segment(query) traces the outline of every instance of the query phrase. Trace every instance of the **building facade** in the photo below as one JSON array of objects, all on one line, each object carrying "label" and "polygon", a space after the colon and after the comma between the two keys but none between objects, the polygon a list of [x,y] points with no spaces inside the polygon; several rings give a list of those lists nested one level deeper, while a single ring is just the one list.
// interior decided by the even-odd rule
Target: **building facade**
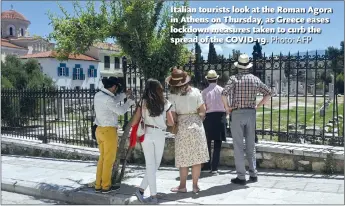
[{"label": "building facade", "polygon": [[57,88],[62,89],[97,89],[102,87],[102,84],[100,80],[100,73],[98,68],[99,62],[98,60],[92,57],[84,55],[70,55],[68,61],[58,61],[56,58],[56,53],[52,51],[47,51],[49,52],[44,52],[32,54],[28,54],[20,57],[22,59],[28,59],[32,58],[37,59],[40,64],[42,72],[46,75],[52,78]]}]

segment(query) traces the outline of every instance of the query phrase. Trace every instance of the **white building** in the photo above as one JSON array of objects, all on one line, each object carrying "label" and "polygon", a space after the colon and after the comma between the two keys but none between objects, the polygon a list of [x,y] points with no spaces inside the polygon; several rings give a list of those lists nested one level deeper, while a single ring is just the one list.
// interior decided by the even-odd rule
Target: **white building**
[{"label": "white building", "polygon": [[100,81],[100,73],[98,69],[99,61],[92,57],[83,54],[79,55],[70,55],[68,61],[59,61],[54,57],[56,57],[56,53],[52,51],[43,52],[33,54],[29,54],[19,57],[25,59],[33,58],[38,60],[41,66],[42,72],[46,75],[52,78],[58,88],[63,89],[96,89],[101,87],[102,85]]},{"label": "white building", "polygon": [[[85,53],[90,56],[99,60],[99,65],[98,67],[100,72],[101,78],[104,77],[114,76],[117,77],[124,77],[123,70],[123,56],[121,56],[121,50],[119,46],[115,44],[107,43],[103,43],[99,42],[90,47],[89,51]],[[129,71],[127,73],[126,81],[127,87],[130,87],[134,89],[140,87],[140,79],[141,79],[138,74],[136,77],[134,70],[131,75]],[[137,74],[139,73],[138,71]]]},{"label": "white building", "polygon": [[5,61],[5,58],[8,54],[20,56],[25,55],[28,53],[28,49],[23,47],[18,46],[9,42],[9,40],[5,39],[1,39],[1,61]]},{"label": "white building", "polygon": [[28,28],[31,23],[23,15],[12,9],[7,11],[3,11],[1,14],[1,36],[2,60],[4,60],[6,55],[11,54],[22,56],[20,55],[30,54],[48,51],[52,50],[54,48],[54,44],[51,43],[43,38],[34,36],[32,37],[29,36]]},{"label": "white building", "polygon": [[108,77],[112,76],[119,77],[123,77],[123,67],[122,58],[120,55],[121,51],[117,45],[108,43],[95,43],[85,54],[89,56],[99,60],[99,64],[98,66],[100,73],[101,77]]}]

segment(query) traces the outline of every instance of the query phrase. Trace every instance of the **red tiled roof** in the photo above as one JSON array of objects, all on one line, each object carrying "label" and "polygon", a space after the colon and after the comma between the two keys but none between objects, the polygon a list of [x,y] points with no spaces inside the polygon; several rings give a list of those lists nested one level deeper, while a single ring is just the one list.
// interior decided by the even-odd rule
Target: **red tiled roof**
[{"label": "red tiled roof", "polygon": [[120,51],[120,47],[118,45],[105,42],[96,42],[98,43],[94,43],[93,46],[97,48],[106,50],[117,51],[119,52]]},{"label": "red tiled roof", "polygon": [[9,42],[9,40],[5,39],[1,39],[1,47],[6,47],[10,48],[23,49],[27,50],[26,48],[18,46]]},{"label": "red tiled roof", "polygon": [[[19,57],[24,59],[31,58],[55,58],[57,57],[57,53],[54,51],[45,51],[47,52],[42,52],[33,54],[29,54]],[[69,59],[75,60],[92,61],[98,61],[98,60],[89,56],[83,54],[77,55],[70,54],[68,58]]]},{"label": "red tiled roof", "polygon": [[1,14],[1,19],[16,19],[25,21],[29,22],[31,21],[29,21],[21,14],[16,11],[12,10],[7,10],[9,11],[3,11]]}]

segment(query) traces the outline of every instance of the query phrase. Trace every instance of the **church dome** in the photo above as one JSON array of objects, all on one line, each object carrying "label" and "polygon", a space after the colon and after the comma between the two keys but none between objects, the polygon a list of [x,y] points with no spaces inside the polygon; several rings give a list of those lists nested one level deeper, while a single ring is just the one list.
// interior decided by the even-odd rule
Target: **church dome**
[{"label": "church dome", "polygon": [[21,14],[16,11],[12,10],[7,10],[9,11],[3,11],[1,14],[1,20],[9,19],[20,20],[28,22],[31,22],[25,18],[24,15]]}]

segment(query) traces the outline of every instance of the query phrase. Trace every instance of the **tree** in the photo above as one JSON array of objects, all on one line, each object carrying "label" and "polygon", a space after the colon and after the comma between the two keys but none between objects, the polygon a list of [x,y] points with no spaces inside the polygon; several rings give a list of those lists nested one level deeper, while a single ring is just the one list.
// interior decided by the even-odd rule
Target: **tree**
[{"label": "tree", "polygon": [[213,43],[209,43],[209,48],[208,59],[208,63],[211,64],[217,64],[218,62],[218,57]]},{"label": "tree", "polygon": [[[333,47],[328,47],[326,51],[326,55],[328,56],[331,61],[331,66],[333,74],[335,78],[335,86],[336,92],[343,93],[344,91],[344,75],[343,71],[344,63],[344,41],[341,41],[340,45],[340,49]],[[329,73],[328,71],[327,76],[323,72],[320,78],[326,82],[326,85],[332,81]]]},{"label": "tree", "polygon": [[337,89],[337,93],[340,94],[344,94],[344,73],[341,73],[337,75],[335,83],[335,88]]},{"label": "tree", "polygon": [[[49,13],[50,23],[53,27],[53,32],[49,35],[49,39],[53,39],[57,41],[56,48],[59,55],[59,59],[66,59],[69,54],[77,54],[84,53],[97,41],[104,41],[109,38],[115,39],[122,49],[123,53],[131,59],[143,72],[145,77],[151,77],[156,78],[162,81],[171,67],[179,64],[184,64],[187,58],[185,56],[187,48],[180,44],[175,44],[171,43],[171,38],[182,38],[186,35],[183,33],[170,33],[170,27],[180,28],[187,23],[179,21],[188,14],[186,13],[174,13],[170,12],[170,6],[179,7],[181,3],[171,2],[168,6],[164,1],[148,0],[131,0],[133,1],[121,0],[119,1],[113,0],[111,1],[102,1],[99,13],[95,9],[95,4],[89,0],[83,8],[78,2],[74,2],[74,15],[70,15],[62,6],[60,6],[63,16],[59,17]],[[186,0],[182,6],[188,6]],[[178,21],[171,21],[171,19],[177,19]]]},{"label": "tree", "polygon": [[241,55],[240,50],[237,50],[233,49],[232,52],[231,58],[235,59],[236,61],[240,55]]},{"label": "tree", "polygon": [[39,64],[37,60],[31,59],[24,63],[19,59],[15,56],[11,55],[6,55],[5,62],[1,62],[2,71],[1,84],[1,88],[4,89],[5,95],[6,93],[6,89],[13,89],[18,91],[16,92],[21,92],[21,95],[12,96],[13,93],[3,96],[1,99],[1,118],[3,122],[9,126],[22,126],[26,124],[28,120],[27,116],[28,117],[38,115],[33,111],[37,111],[36,107],[40,104],[39,98],[28,95],[24,89],[42,89],[44,85],[48,89],[53,88],[54,84],[52,80],[48,77],[41,73]]}]

